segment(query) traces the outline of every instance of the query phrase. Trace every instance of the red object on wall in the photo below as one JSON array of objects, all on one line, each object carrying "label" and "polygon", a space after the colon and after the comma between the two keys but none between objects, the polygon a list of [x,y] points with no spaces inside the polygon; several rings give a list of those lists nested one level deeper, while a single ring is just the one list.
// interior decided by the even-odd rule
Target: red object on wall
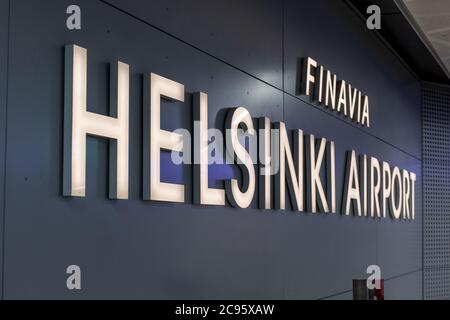
[{"label": "red object on wall", "polygon": [[384,279],[379,279],[381,280],[374,280],[378,282],[379,282],[379,289],[375,288],[375,294],[376,300],[384,300]]}]

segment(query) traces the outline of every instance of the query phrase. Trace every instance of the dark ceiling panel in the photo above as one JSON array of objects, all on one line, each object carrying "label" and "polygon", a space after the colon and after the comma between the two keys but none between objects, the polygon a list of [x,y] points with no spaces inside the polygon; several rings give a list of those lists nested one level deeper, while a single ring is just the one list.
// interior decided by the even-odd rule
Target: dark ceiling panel
[{"label": "dark ceiling panel", "polygon": [[363,18],[367,17],[366,10],[368,6],[374,4],[379,6],[381,10],[381,29],[377,31],[382,38],[389,44],[404,61],[416,74],[421,80],[426,81],[440,83],[450,84],[450,80],[438,61],[436,59],[408,21],[408,20],[401,12],[393,0],[347,0],[347,3],[359,12]]}]

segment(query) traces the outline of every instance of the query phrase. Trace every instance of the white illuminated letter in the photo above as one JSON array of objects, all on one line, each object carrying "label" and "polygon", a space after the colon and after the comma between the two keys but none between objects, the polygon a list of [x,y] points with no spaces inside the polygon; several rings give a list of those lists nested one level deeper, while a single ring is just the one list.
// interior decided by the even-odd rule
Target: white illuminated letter
[{"label": "white illuminated letter", "polygon": [[375,215],[380,218],[380,212],[379,195],[381,182],[380,171],[380,165],[378,160],[374,157],[370,157],[369,160],[370,164],[369,185],[369,204],[371,216],[374,217]]},{"label": "white illuminated letter", "polygon": [[368,96],[364,96],[363,101],[363,107],[361,119],[361,125],[369,127],[370,126],[369,111],[369,101]]},{"label": "white illuminated letter", "polygon": [[358,94],[357,107],[356,120],[353,120],[359,123],[361,118],[361,93],[358,89]]},{"label": "white illuminated letter", "polygon": [[330,212],[335,214],[336,210],[336,186],[335,163],[335,146],[334,141],[327,141],[327,149],[326,154],[327,162],[326,167],[327,165],[327,200],[330,207]]},{"label": "white illuminated letter", "polygon": [[414,221],[415,217],[415,190],[416,174],[412,172],[410,172],[411,190],[411,217]]},{"label": "white illuminated letter", "polygon": [[144,130],[143,143],[143,176],[144,174],[143,196],[144,200],[150,200],[176,202],[184,202],[184,185],[161,182],[160,177],[160,153],[162,149],[180,152],[183,150],[183,136],[180,134],[164,130],[160,128],[161,110],[161,98],[163,98],[184,102],[184,85],[158,75],[151,73],[150,76],[144,76],[144,109],[143,126]]},{"label": "white illuminated letter", "polygon": [[348,117],[354,121],[359,122],[358,114],[357,109],[358,107],[356,103],[357,102],[357,98],[360,98],[359,94],[358,96],[358,91],[355,87],[353,90],[351,84],[348,84],[347,87],[348,93],[347,91],[348,100],[347,98],[348,104]]},{"label": "white illuminated letter", "polygon": [[194,94],[194,122],[199,122],[199,133],[198,131],[199,143],[195,146],[194,151],[198,154],[194,155],[194,160],[198,159],[200,163],[194,163],[193,166],[194,171],[193,174],[193,185],[194,203],[198,204],[215,205],[225,205],[225,190],[219,189],[209,188],[208,183],[208,102],[208,97],[206,93],[201,92]]},{"label": "white illuminated letter", "polygon": [[260,180],[258,184],[259,192],[259,207],[262,209],[271,209],[272,198],[271,195],[272,188],[271,185],[272,169],[272,165],[271,129],[271,125],[269,117],[260,117],[259,120],[259,154],[260,160],[259,164],[260,170],[259,176]]},{"label": "white illuminated letter", "polygon": [[128,199],[128,150],[129,142],[128,138],[129,122],[129,65],[119,62],[111,66],[110,91],[110,117],[87,111],[87,49],[74,45],[66,45],[65,50],[65,71],[64,135],[63,194],[67,196],[85,197],[86,188],[86,135],[105,137],[110,139],[110,172],[109,197],[113,199]]},{"label": "white illuminated letter", "polygon": [[314,100],[321,104],[323,103],[323,82],[324,84],[323,76],[324,70],[323,66],[320,66],[316,68],[316,77],[318,80],[316,83],[314,91]]},{"label": "white illuminated letter", "polygon": [[321,212],[329,212],[329,208],[320,176],[320,173],[325,152],[327,141],[325,138],[320,138],[316,156],[316,144],[314,135],[306,135],[306,152],[307,150],[306,163],[308,172],[307,175],[307,185],[306,192],[307,196],[308,212],[317,213],[317,203]]},{"label": "white illuminated letter", "polygon": [[391,172],[389,164],[387,162],[383,162],[382,164],[381,185],[382,190],[381,195],[381,202],[383,217],[386,217],[388,209],[388,207],[386,203],[386,200],[390,198],[389,197],[391,193]]},{"label": "white illuminated letter", "polygon": [[410,207],[409,203],[410,195],[410,184],[409,175],[408,171],[404,170],[402,170],[403,188],[403,218],[406,219],[410,219]]},{"label": "white illuminated letter", "polygon": [[332,74],[329,70],[326,70],[326,77],[325,96],[325,100],[324,102],[325,106],[331,107],[334,111],[335,109],[336,95],[336,75]]},{"label": "white illuminated letter", "polygon": [[349,216],[353,202],[353,213],[355,213],[359,216],[361,216],[361,211],[360,190],[358,174],[358,167],[356,159],[355,151],[353,150],[347,153],[346,173],[343,202],[344,204],[344,214]]},{"label": "white illuminated letter", "polygon": [[239,143],[239,137],[238,133],[240,124],[244,124],[247,129],[247,133],[252,136],[256,134],[253,126],[253,122],[248,110],[243,107],[237,107],[228,112],[226,120],[227,149],[229,144],[233,150],[227,150],[227,151],[233,158],[237,158],[238,165],[241,169],[242,175],[242,188],[244,191],[241,190],[237,179],[226,180],[225,183],[227,198],[234,207],[246,208],[250,206],[254,195],[256,185],[255,180],[255,172],[252,159],[244,146]]},{"label": "white illuminated letter", "polygon": [[400,171],[398,167],[394,167],[393,171],[392,172],[392,181],[390,203],[390,207],[391,213],[395,219],[400,219],[401,215],[403,201],[402,200],[402,181]]},{"label": "white illuminated letter", "polygon": [[[280,153],[279,170],[275,179],[275,189],[279,191],[275,198],[275,208],[278,209],[284,210],[286,206],[285,202],[286,196],[286,181],[287,179],[291,202],[295,211],[303,211],[303,205],[304,201],[303,196],[303,186],[304,182],[303,175],[303,130],[296,130],[294,137],[294,159],[291,151],[285,125],[283,122],[275,123],[275,129],[279,129],[279,143]],[[286,171],[286,161],[288,166]]]},{"label": "white illuminated letter", "polygon": [[316,68],[317,66],[317,62],[308,56],[307,58],[303,59],[303,63],[302,80],[301,94],[309,96],[312,96],[311,85],[311,84],[315,83],[315,77],[312,68]]},{"label": "white illuminated letter", "polygon": [[362,214],[363,216],[367,216],[368,203],[367,196],[367,183],[368,179],[367,174],[367,154],[366,156],[365,154],[360,156],[360,188],[363,190],[361,191],[362,195],[361,199],[362,205]]},{"label": "white illuminated letter", "polygon": [[[338,93],[337,108],[337,112],[342,112],[346,117],[347,115],[347,88],[344,80],[340,80],[339,82],[338,80]],[[343,111],[340,110],[344,109],[343,110]]]}]

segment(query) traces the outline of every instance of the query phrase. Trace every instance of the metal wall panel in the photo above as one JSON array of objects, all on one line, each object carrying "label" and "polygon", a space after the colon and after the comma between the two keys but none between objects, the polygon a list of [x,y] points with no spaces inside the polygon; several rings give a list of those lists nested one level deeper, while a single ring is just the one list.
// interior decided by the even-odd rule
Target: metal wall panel
[{"label": "metal wall panel", "polygon": [[[344,1],[284,1],[284,53],[285,119],[291,128],[299,127],[318,135],[328,137],[336,141],[336,146],[345,149],[335,152],[342,152],[352,149],[373,156],[417,173],[417,190],[416,205],[418,216],[414,222],[397,223],[384,219],[368,225],[364,230],[368,238],[358,239],[357,233],[342,233],[372,254],[365,255],[359,252],[347,260],[357,264],[362,271],[369,261],[380,266],[383,278],[388,279],[422,270],[421,176],[421,116],[420,83],[374,33],[366,28],[364,22],[354,15]],[[309,56],[327,68],[369,96],[371,121],[370,128],[363,128],[330,110],[314,103],[307,97],[298,95],[298,74],[301,67],[298,59]],[[348,266],[341,268],[343,278],[362,277]],[[421,297],[422,281],[416,275],[413,288],[421,290],[412,294],[416,298]],[[344,256],[350,253],[339,250],[342,246],[335,248],[337,256]],[[345,164],[337,162],[337,172],[343,172]],[[340,292],[352,287],[348,284],[335,291]],[[336,233],[342,225],[336,224],[332,232]],[[345,159],[345,155],[337,156],[337,159]],[[357,224],[362,222],[348,222]]]},{"label": "metal wall panel", "polygon": [[[65,28],[66,8],[71,1],[44,1],[16,0],[11,3],[11,29],[6,207],[5,298],[236,298],[307,298],[348,297],[352,278],[364,277],[368,264],[379,263],[392,291],[392,297],[421,297],[421,275],[408,276],[421,268],[421,193],[417,189],[415,222],[385,220],[381,221],[346,216],[257,210],[255,203],[247,210],[142,201],[142,73],[154,72],[184,84],[186,88],[186,103],[163,103],[162,126],[170,130],[191,125],[192,92],[203,91],[209,94],[209,127],[222,128],[226,107],[244,105],[254,117],[267,116],[273,121],[285,120],[289,129],[298,128],[336,141],[337,175],[343,172],[344,153],[349,149],[367,153],[416,172],[420,183],[420,89],[418,83],[376,38],[362,36],[367,32],[348,7],[329,0],[313,1],[284,1],[286,38],[281,33],[283,4],[276,1],[261,1],[244,4],[225,1],[212,7],[201,0],[187,7],[180,2],[169,2],[167,16],[162,2],[79,0],[82,11],[82,31],[70,31]],[[83,199],[62,198],[62,161],[64,45],[74,43],[88,48],[88,109],[93,112],[108,113],[108,63],[118,59],[130,65],[130,201],[107,200],[107,163],[108,145],[105,140],[88,138],[87,197]],[[292,78],[296,60],[306,54],[315,57],[344,78],[356,82],[361,89],[368,88],[372,101],[374,131],[358,128],[292,94]],[[67,291],[65,267],[77,263],[82,269],[82,291]],[[191,184],[191,175],[187,169],[164,164],[163,179]],[[222,180],[236,174],[227,168],[212,172],[214,186],[223,186]],[[286,64],[284,93],[279,75],[284,43]],[[342,176],[337,176],[337,195],[341,195]],[[326,18],[321,25],[313,24],[313,16]],[[375,60],[367,56],[373,50],[383,58]],[[402,119],[395,127],[391,119]],[[314,9],[304,13],[301,6]],[[251,17],[245,22],[241,15]]]},{"label": "metal wall panel", "polygon": [[[362,130],[389,144],[393,145],[400,150],[420,159],[421,155],[420,141],[421,137],[420,98],[420,87],[418,79],[413,76],[398,59],[372,31],[367,29],[364,21],[354,14],[344,1],[320,0],[322,1],[285,1],[284,36],[284,63],[285,67],[284,78],[285,91],[291,95],[296,96],[296,89],[299,85],[298,81],[299,59],[305,57],[311,57],[337,75],[338,79],[342,79],[356,87],[369,97],[371,126]],[[360,126],[325,108],[319,107],[351,125]],[[308,102],[310,97],[298,96],[302,100]]]},{"label": "metal wall panel", "polygon": [[248,0],[244,1],[236,0],[219,1],[201,0],[192,1],[178,0],[105,0],[105,1],[138,18],[169,33],[206,52],[278,88],[282,88],[282,2],[275,0]]},{"label": "metal wall panel", "polygon": [[[65,28],[65,10],[71,1],[46,1],[34,2],[18,0],[12,4],[10,97],[11,105],[8,132],[8,181],[6,217],[7,231],[5,298],[282,298],[281,254],[278,229],[273,227],[284,216],[264,214],[258,210],[234,210],[230,208],[193,206],[142,201],[142,73],[153,72],[185,84],[186,94],[202,90],[209,94],[209,125],[215,127],[223,125],[224,108],[239,105],[246,105],[254,116],[269,115],[274,121],[282,118],[282,96],[281,92],[172,38],[101,2],[89,0],[79,1],[83,16],[82,30],[73,33]],[[62,198],[62,155],[64,54],[63,49],[65,43],[75,43],[88,48],[88,108],[94,112],[106,112],[108,104],[108,62],[118,59],[130,64],[130,201],[112,201],[107,199],[107,144],[104,140],[88,139],[87,194],[86,199]],[[187,98],[185,104],[165,104],[162,123],[163,128],[191,127],[191,100]],[[82,291],[76,292],[67,290],[65,268],[72,263],[82,267]],[[36,11],[45,12],[46,19],[40,21]],[[33,33],[28,32],[33,24]]]},{"label": "metal wall panel", "polygon": [[419,300],[423,299],[422,290],[422,283],[423,279],[422,270],[417,270],[419,271],[412,272],[395,277],[389,278],[385,282],[385,300]]},{"label": "metal wall panel", "polygon": [[424,199],[424,299],[450,299],[450,187],[450,174],[449,170],[450,158],[450,88],[431,84],[424,84],[423,89],[423,163],[424,185],[423,195]]},{"label": "metal wall panel", "polygon": [[[293,299],[306,298],[313,292],[319,297],[324,297],[350,289],[351,285],[349,279],[364,278],[367,266],[375,264],[380,266],[383,278],[388,282],[393,278],[422,270],[422,204],[420,187],[421,183],[421,162],[415,158],[346,123],[339,120],[285,93],[285,116],[287,128],[302,128],[304,132],[313,134],[317,137],[327,137],[335,142],[336,154],[336,171],[337,203],[342,204],[342,190],[345,168],[345,152],[353,149],[359,154],[367,154],[387,162],[394,166],[398,166],[417,173],[416,192],[416,219],[412,221],[394,221],[390,218],[384,219],[363,218],[342,215],[339,207],[337,215],[321,215],[307,214],[297,218],[301,223],[283,226],[286,243],[284,253],[288,262],[286,266],[286,296]],[[322,282],[311,276],[317,270],[316,277],[322,277],[327,269],[334,277]],[[414,288],[422,288],[421,279],[415,278]],[[421,297],[421,290],[408,293],[420,298]],[[310,288],[307,293],[302,289],[306,287]],[[292,252],[304,253],[292,256]],[[310,244],[314,238],[314,245]],[[304,272],[298,272],[299,268]],[[404,288],[405,292],[410,289]]]},{"label": "metal wall panel", "polygon": [[[4,204],[5,155],[6,140],[7,94],[7,71],[8,65],[7,61],[8,51],[8,39],[9,7],[9,0],[0,0],[0,250],[2,250],[0,253],[0,288],[3,289],[3,232]],[[4,296],[1,290],[0,297]]]}]

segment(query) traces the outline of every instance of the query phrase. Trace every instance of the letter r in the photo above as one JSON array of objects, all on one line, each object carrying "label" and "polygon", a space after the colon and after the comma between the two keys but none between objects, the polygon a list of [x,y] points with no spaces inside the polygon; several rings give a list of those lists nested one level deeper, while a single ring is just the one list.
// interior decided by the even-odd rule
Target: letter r
[{"label": "letter r", "polygon": [[128,168],[129,128],[129,66],[121,61],[111,65],[110,86],[110,117],[87,111],[87,49],[74,45],[66,45],[65,50],[65,89],[64,112],[64,149],[63,172],[63,196],[85,197],[86,187],[86,141],[87,135],[108,138],[110,142],[109,167],[109,198],[114,199],[128,199]]}]

